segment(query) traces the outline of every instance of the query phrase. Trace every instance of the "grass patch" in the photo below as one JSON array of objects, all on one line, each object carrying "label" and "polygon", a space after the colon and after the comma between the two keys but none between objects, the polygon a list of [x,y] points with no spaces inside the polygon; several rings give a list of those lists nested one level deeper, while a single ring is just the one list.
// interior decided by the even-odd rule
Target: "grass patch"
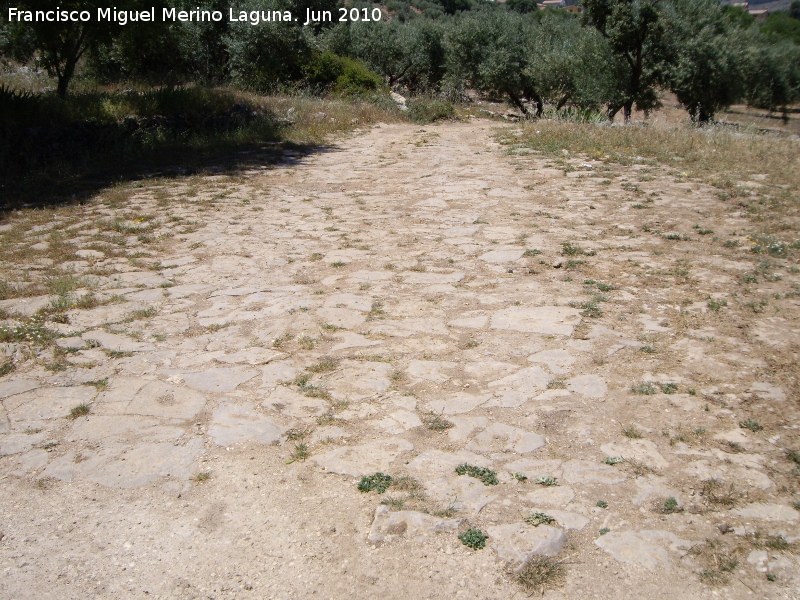
[{"label": "grass patch", "polygon": [[551,524],[556,522],[556,519],[550,516],[545,513],[539,512],[535,512],[528,516],[525,520],[527,523],[536,527],[542,524]]},{"label": "grass patch", "polygon": [[453,427],[454,427],[454,424],[443,417],[443,416],[432,411],[430,411],[420,416],[423,423],[429,430],[436,431],[444,431]]},{"label": "grass patch", "polygon": [[523,566],[516,575],[516,580],[529,595],[538,594],[543,595],[546,589],[563,583],[565,576],[565,571],[562,562],[550,557],[538,556],[532,556]]},{"label": "grass patch", "polygon": [[91,408],[89,404],[81,403],[71,409],[68,418],[74,420],[82,416],[87,416],[90,412]]},{"label": "grass patch", "polygon": [[358,484],[358,490],[363,493],[368,493],[374,491],[382,495],[392,485],[393,479],[390,475],[387,475],[377,471],[375,474],[367,476],[363,476]]}]

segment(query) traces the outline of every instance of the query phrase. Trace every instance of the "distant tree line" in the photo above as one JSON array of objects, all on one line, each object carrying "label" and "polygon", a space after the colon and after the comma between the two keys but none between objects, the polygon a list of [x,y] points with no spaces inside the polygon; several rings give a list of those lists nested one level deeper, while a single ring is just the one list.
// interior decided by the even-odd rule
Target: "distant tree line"
[{"label": "distant tree line", "polygon": [[[539,11],[534,0],[510,0],[504,4],[475,0],[388,0],[381,22],[320,23],[312,27],[301,26],[307,9],[336,11],[337,0],[241,0],[232,5],[237,10],[291,10],[301,21],[264,23],[254,27],[242,22],[169,23],[60,23],[18,24],[5,21],[9,5],[30,10],[51,8],[51,0],[0,0],[0,60],[36,63],[58,79],[58,95],[64,96],[80,62],[84,73],[98,82],[139,81],[154,84],[229,83],[261,91],[296,86],[316,91],[355,94],[387,86],[411,94],[457,98],[469,89],[509,101],[527,115],[541,116],[546,106],[603,112],[612,119],[620,111],[628,121],[634,109],[649,111],[658,107],[658,90],[671,90],[695,122],[709,122],[718,111],[738,101],[776,112],[800,101],[800,6],[795,0],[789,13],[775,13],[760,24],[739,8],[722,6],[718,0],[582,0],[583,15],[558,10]],[[183,5],[177,0],[117,0],[117,9]],[[60,8],[97,10],[100,0],[61,0]],[[230,0],[199,0],[190,6],[221,10],[227,15]]]}]

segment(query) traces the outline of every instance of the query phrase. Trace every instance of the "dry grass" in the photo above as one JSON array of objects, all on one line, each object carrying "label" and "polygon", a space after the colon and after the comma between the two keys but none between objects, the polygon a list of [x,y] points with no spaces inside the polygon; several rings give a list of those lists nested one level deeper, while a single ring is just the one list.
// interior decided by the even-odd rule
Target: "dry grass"
[{"label": "dry grass", "polygon": [[797,218],[800,192],[800,141],[776,134],[761,134],[754,130],[736,130],[724,127],[695,128],[690,126],[636,125],[621,127],[602,124],[555,121],[538,121],[522,124],[521,135],[506,134],[500,139],[514,150],[527,149],[553,157],[565,164],[571,158],[586,158],[625,165],[657,165],[670,169],[676,178],[702,181],[719,189],[718,197],[723,200],[735,200],[757,221],[761,221],[760,233],[769,234],[796,227],[787,226],[784,220]]}]

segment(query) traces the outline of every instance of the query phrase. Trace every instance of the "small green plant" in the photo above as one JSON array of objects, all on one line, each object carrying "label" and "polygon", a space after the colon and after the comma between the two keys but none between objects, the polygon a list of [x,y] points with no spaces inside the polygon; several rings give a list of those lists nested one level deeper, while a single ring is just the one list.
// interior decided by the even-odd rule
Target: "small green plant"
[{"label": "small green plant", "polygon": [[524,474],[520,472],[516,472],[511,475],[519,482],[524,482],[528,481],[528,477]]},{"label": "small green plant", "polygon": [[727,300],[720,300],[712,299],[708,301],[707,305],[710,310],[717,312],[722,308],[727,306]]},{"label": "small green plant", "polygon": [[475,550],[482,549],[485,547],[485,543],[488,537],[484,532],[479,529],[473,528],[469,528],[457,537],[466,546]]},{"label": "small green plant", "polygon": [[523,257],[533,257],[541,254],[542,253],[540,250],[536,249],[528,249],[524,252]]},{"label": "small green plant", "polygon": [[340,268],[345,266],[346,264],[345,262],[341,261],[336,261],[331,263],[331,267],[336,268]]},{"label": "small green plant", "polygon": [[499,482],[495,471],[490,469],[475,466],[464,463],[455,468],[455,472],[459,475],[467,475],[479,479],[486,485],[497,485]]},{"label": "small green plant", "polygon": [[601,536],[606,534],[610,532],[611,530],[608,528],[604,527],[599,529],[599,533]]},{"label": "small green plant", "polygon": [[557,486],[559,481],[555,478],[550,476],[540,476],[536,478],[535,483],[540,485],[547,486]]},{"label": "small green plant", "polygon": [[648,395],[654,395],[659,391],[657,386],[651,382],[642,382],[632,386],[631,391],[637,394]]},{"label": "small green plant", "polygon": [[628,425],[621,430],[624,436],[630,439],[641,439],[643,436],[642,432],[637,429],[634,425]]},{"label": "small green plant", "polygon": [[8,360],[3,362],[0,366],[0,377],[2,377],[9,374],[15,370],[15,366],[13,360]]},{"label": "small green plant", "polygon": [[607,509],[609,506],[608,502],[603,500],[598,500],[596,504],[596,506],[603,509]]},{"label": "small green plant", "polygon": [[533,525],[534,527],[538,526],[542,524],[548,524],[555,523],[557,520],[550,516],[545,513],[539,512],[535,512],[528,516],[525,520],[528,524]]},{"label": "small green plant", "polygon": [[89,414],[91,409],[90,404],[82,403],[70,409],[69,418],[73,420],[78,418]]},{"label": "small green plant", "polygon": [[429,430],[436,431],[444,431],[453,427],[454,427],[454,424],[446,419],[441,415],[431,411],[430,412],[423,414],[421,419],[423,423]]},{"label": "small green plant", "polygon": [[665,514],[669,514],[673,513],[682,512],[683,509],[679,506],[677,499],[673,497],[669,497],[663,502],[662,510]]},{"label": "small green plant", "polygon": [[517,581],[530,596],[536,593],[543,595],[546,588],[561,584],[565,576],[565,570],[562,563],[550,557],[540,556],[533,555],[523,566],[518,572],[516,576]]},{"label": "small green plant", "polygon": [[581,313],[582,316],[593,318],[598,318],[602,315],[602,311],[598,305],[596,301],[591,301],[583,304],[581,307],[583,309]]},{"label": "small green plant", "polygon": [[376,474],[362,477],[358,485],[358,490],[363,493],[367,493],[373,491],[383,495],[392,483],[393,480],[391,476],[378,472],[374,473]]},{"label": "small green plant", "polygon": [[99,390],[103,390],[107,388],[109,384],[108,378],[102,378],[104,379],[89,381],[84,384],[86,385],[93,386]]},{"label": "small green plant", "polygon": [[677,392],[678,388],[677,384],[671,383],[666,383],[661,386],[661,391],[666,394],[673,394]]},{"label": "small green plant", "polygon": [[290,464],[297,461],[305,461],[310,455],[310,451],[307,444],[300,442],[295,444],[294,449],[287,464]]},{"label": "small green plant", "polygon": [[763,430],[763,426],[756,420],[748,418],[748,419],[739,422],[740,428],[747,429],[753,432],[757,432]]},{"label": "small green plant", "polygon": [[610,465],[616,465],[625,462],[623,457],[606,457],[601,461],[605,464]]},{"label": "small green plant", "polygon": [[200,472],[195,475],[192,479],[195,483],[202,483],[208,481],[211,477],[211,473],[209,472]]}]

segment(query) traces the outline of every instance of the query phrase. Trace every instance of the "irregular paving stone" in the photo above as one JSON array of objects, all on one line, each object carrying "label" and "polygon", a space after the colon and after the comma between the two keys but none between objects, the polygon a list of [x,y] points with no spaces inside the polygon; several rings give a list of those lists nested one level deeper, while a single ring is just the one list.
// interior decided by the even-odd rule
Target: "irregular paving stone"
[{"label": "irregular paving stone", "polygon": [[262,384],[264,387],[273,388],[283,382],[290,382],[294,380],[298,373],[298,369],[294,364],[287,361],[276,361],[270,363],[262,369]]},{"label": "irregular paving stone", "polygon": [[0,456],[6,456],[24,453],[30,450],[46,439],[50,433],[46,432],[33,434],[25,433],[13,433],[0,436]]},{"label": "irregular paving stone", "polygon": [[255,366],[269,363],[275,360],[285,358],[287,354],[260,347],[251,347],[237,352],[216,357],[216,361],[227,364],[238,364],[242,363]]},{"label": "irregular paving stone", "polygon": [[413,377],[437,383],[442,383],[451,378],[442,372],[443,368],[451,370],[456,368],[456,363],[444,361],[430,361],[410,360],[407,372]]},{"label": "irregular paving stone", "polygon": [[1,399],[32,390],[38,388],[41,384],[37,381],[29,379],[19,379],[15,380],[0,382],[0,399]]},{"label": "irregular paving stone", "polygon": [[660,530],[644,530],[640,531],[610,532],[595,540],[595,544],[610,554],[617,560],[624,563],[640,566],[652,571],[660,567],[667,567],[671,566],[670,551],[682,558],[691,548],[694,543],[679,538],[671,532]]},{"label": "irregular paving stone", "polygon": [[461,441],[465,440],[477,429],[484,429],[488,424],[488,420],[484,417],[451,417],[446,420],[454,426],[448,429],[448,437],[453,441]]},{"label": "irregular paving stone", "polygon": [[422,422],[416,413],[405,410],[400,410],[392,413],[379,421],[374,422],[376,426],[390,434],[395,435],[417,427],[422,426]]},{"label": "irregular paving stone", "polygon": [[390,376],[394,369],[392,365],[381,362],[369,362],[347,361],[342,363],[341,368],[329,378],[328,383],[331,392],[335,395],[343,395],[349,400],[363,399],[386,392],[391,386]]},{"label": "irregular paving stone", "polygon": [[388,506],[381,505],[377,507],[367,540],[374,544],[389,543],[399,538],[417,538],[424,537],[439,533],[454,533],[458,531],[459,526],[463,519],[445,519],[414,511],[403,511],[391,512]]},{"label": "irregular paving stone", "polygon": [[479,256],[479,259],[489,263],[498,264],[512,262],[520,259],[523,255],[525,251],[524,249],[513,249],[505,250],[499,249],[497,250],[490,251]]},{"label": "irregular paving stone", "polygon": [[40,310],[49,306],[51,301],[51,296],[34,296],[36,297],[18,298],[0,301],[0,310],[12,315],[17,314],[25,316],[30,316],[36,313]]},{"label": "irregular paving stone", "polygon": [[448,325],[452,327],[458,327],[476,329],[480,329],[487,325],[490,316],[482,312],[469,312],[463,314],[461,318],[449,321]]},{"label": "irregular paving stone", "polygon": [[300,419],[319,416],[330,410],[329,404],[320,398],[306,396],[294,390],[283,386],[279,386],[271,392],[269,396],[262,404],[264,407],[269,408],[290,417]]},{"label": "irregular paving stone", "polygon": [[429,410],[437,414],[441,414],[450,415],[466,413],[483,404],[491,399],[491,395],[475,395],[463,393],[459,393],[449,398],[440,400],[434,400],[429,403]]},{"label": "irregular paving stone", "polygon": [[125,352],[140,352],[153,350],[154,346],[151,343],[139,342],[127,336],[109,333],[102,330],[97,329],[83,333],[81,338],[87,341],[92,340],[98,342],[100,346],[110,351]]},{"label": "irregular paving stone", "polygon": [[347,329],[352,329],[357,327],[366,321],[366,316],[360,311],[344,308],[322,308],[315,311],[321,320],[328,324]]},{"label": "irregular paving stone", "polygon": [[526,476],[532,481],[541,476],[560,478],[563,461],[558,459],[550,459],[538,460],[530,458],[521,458],[505,464],[505,470],[515,473],[520,473]]},{"label": "irregular paving stone", "polygon": [[241,367],[234,367],[232,368],[213,368],[198,372],[192,373],[183,373],[179,375],[187,385],[201,391],[216,393],[228,392],[233,390],[240,385],[258,375],[259,371]]},{"label": "irregular paving stone", "polygon": [[404,279],[406,283],[413,284],[426,284],[430,285],[437,284],[456,283],[462,280],[466,274],[462,272],[443,273],[411,272],[406,272],[400,274]]},{"label": "irregular paving stone", "polygon": [[581,320],[580,311],[572,308],[549,306],[543,306],[534,308],[520,307],[512,307],[494,312],[491,319],[491,327],[494,329],[553,335],[572,335],[574,328]]},{"label": "irregular paving stone", "polygon": [[151,415],[164,418],[189,419],[195,416],[205,407],[206,397],[195,391],[177,387],[158,381],[151,381],[142,386],[124,409],[127,414]]},{"label": "irregular paving stone", "polygon": [[542,512],[555,519],[560,526],[567,530],[582,530],[590,521],[590,519],[577,513],[554,509],[550,508],[548,509],[533,507],[530,512]]},{"label": "irregular paving stone", "polygon": [[800,517],[800,513],[796,510],[788,506],[783,505],[759,503],[754,503],[745,507],[732,510],[731,512],[740,516],[747,518],[761,519],[771,521],[777,521],[792,522],[797,521]]},{"label": "irregular paving stone", "polygon": [[635,460],[655,469],[663,469],[667,468],[669,464],[658,451],[656,444],[649,440],[641,439],[636,440],[629,440],[609,443],[601,446],[601,450],[607,457],[621,457],[627,460]]},{"label": "irregular paving stone", "polygon": [[440,319],[430,318],[408,318],[401,320],[393,320],[379,321],[370,327],[373,332],[395,337],[408,337],[420,333],[432,335],[448,335],[449,332],[445,324]]},{"label": "irregular paving stone", "polygon": [[619,483],[626,480],[626,475],[613,467],[604,465],[599,465],[592,462],[574,459],[564,463],[562,467],[562,475],[565,481],[572,484],[589,483],[596,483],[609,485]]},{"label": "irregular paving stone", "polygon": [[432,449],[424,452],[409,462],[407,468],[421,478],[435,478],[444,475],[453,475],[457,466],[465,463],[489,469],[493,465],[490,460],[480,455],[464,450],[453,453]]},{"label": "irregular paving stone", "polygon": [[570,486],[539,486],[535,489],[524,496],[525,501],[535,506],[547,506],[564,507],[574,500],[575,492]]},{"label": "irregular paving stone", "polygon": [[347,293],[341,293],[339,294],[333,294],[327,297],[324,303],[324,307],[329,308],[345,308],[365,312],[371,311],[373,301],[371,297]]},{"label": "irregular paving stone", "polygon": [[508,425],[500,423],[494,423],[476,436],[465,448],[475,452],[513,452],[524,454],[532,452],[545,445],[545,438],[539,434],[533,433]]},{"label": "irregular paving stone", "polygon": [[607,391],[607,385],[603,379],[595,375],[588,374],[574,377],[567,380],[567,389],[572,392],[577,393],[590,398],[599,398],[604,397]]},{"label": "irregular paving stone", "polygon": [[438,504],[442,511],[450,508],[460,511],[464,511],[474,515],[478,514],[485,506],[498,498],[497,494],[492,491],[492,486],[487,486],[477,479],[466,476],[457,476],[453,475],[430,480],[424,482],[425,495]]},{"label": "irregular paving stone", "polygon": [[487,528],[490,546],[501,560],[512,570],[518,570],[531,558],[536,555],[543,556],[555,556],[563,547],[567,540],[567,535],[563,530],[546,525],[533,527],[525,523],[513,523],[500,525],[492,525]]},{"label": "irregular paving stone", "polygon": [[156,418],[137,415],[99,415],[91,414],[86,417],[76,420],[65,439],[70,442],[84,441],[95,442],[105,440],[135,444],[141,441],[156,442],[180,439],[186,433],[184,428],[170,424]]},{"label": "irregular paving stone", "polygon": [[42,388],[16,395],[3,401],[13,428],[20,427],[33,427],[41,425],[41,421],[67,417],[71,409],[78,405],[90,403],[97,393],[96,389],[86,386],[77,386],[73,387],[54,387]]},{"label": "irregular paving stone", "polygon": [[222,405],[214,411],[208,432],[216,444],[220,446],[229,446],[238,442],[253,440],[266,445],[272,445],[278,443],[285,430],[267,417],[257,412],[251,403],[227,403]]},{"label": "irregular paving stone", "polygon": [[496,397],[487,403],[487,407],[494,407],[509,408],[516,407],[530,400],[547,387],[550,378],[540,367],[536,366],[522,369],[501,379],[488,383],[489,387],[497,390],[495,393]]},{"label": "irregular paving stone", "polygon": [[93,259],[99,259],[104,257],[106,255],[102,252],[97,250],[87,249],[83,249],[76,251],[76,255],[82,258]]},{"label": "irregular paving stone", "polygon": [[576,360],[568,351],[561,349],[550,349],[541,351],[529,356],[528,359],[531,362],[545,364],[550,372],[554,374],[560,374],[567,373]]},{"label": "irregular paving stone", "polygon": [[786,394],[782,389],[767,382],[755,382],[749,387],[748,392],[756,394],[766,399],[781,401],[786,400]]},{"label": "irregular paving stone", "polygon": [[399,454],[413,450],[413,445],[405,440],[397,438],[390,438],[361,445],[338,448],[311,458],[313,462],[328,472],[356,477],[372,474],[376,472],[388,472],[394,460]]},{"label": "irregular paving stone", "polygon": [[641,506],[647,501],[652,499],[664,501],[662,499],[673,497],[681,504],[681,494],[679,490],[671,486],[668,479],[651,474],[644,477],[636,477],[635,483],[639,491],[632,501],[635,506]]},{"label": "irregular paving stone", "polygon": [[348,332],[340,332],[334,335],[342,341],[331,348],[331,351],[334,352],[345,349],[361,347],[367,347],[379,345],[383,343],[376,340],[374,341],[356,333]]}]

